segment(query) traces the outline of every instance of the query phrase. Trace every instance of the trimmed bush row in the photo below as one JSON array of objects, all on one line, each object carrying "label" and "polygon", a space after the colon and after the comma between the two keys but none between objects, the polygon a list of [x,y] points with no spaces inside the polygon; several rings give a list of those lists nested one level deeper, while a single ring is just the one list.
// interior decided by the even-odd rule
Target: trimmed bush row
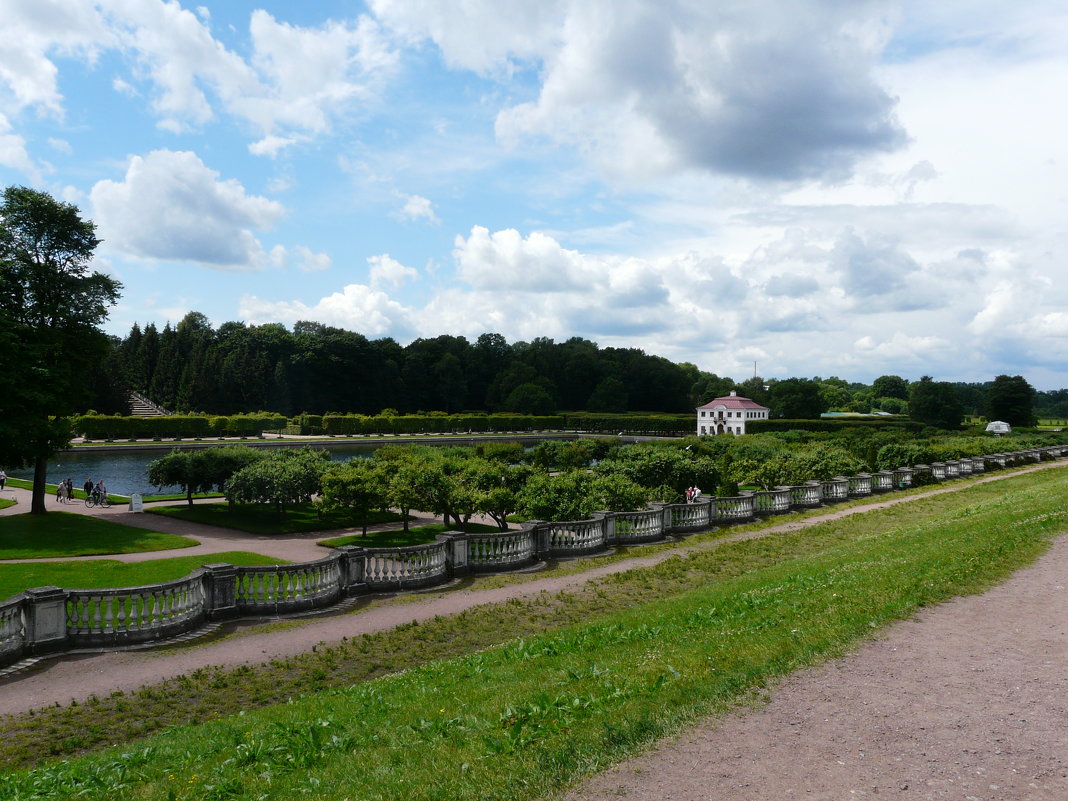
[{"label": "trimmed bush row", "polygon": [[236,436],[258,436],[265,431],[280,430],[288,424],[287,417],[275,414],[264,413],[228,416],[177,415],[153,417],[86,415],[72,418],[72,431],[89,439],[123,439],[182,438]]},{"label": "trimmed bush row", "polygon": [[857,429],[877,431],[905,431],[916,434],[924,428],[924,424],[903,418],[887,420],[874,419],[776,419],[746,421],[746,431],[753,434],[788,431],[835,432],[851,429]]},{"label": "trimmed bush row", "polygon": [[690,419],[670,416],[598,415],[553,415],[547,416],[496,414],[369,416],[354,414],[300,415],[291,419],[271,412],[229,416],[179,415],[159,417],[85,415],[72,418],[72,428],[76,434],[95,440],[208,437],[215,436],[258,436],[264,432],[338,436],[392,434],[479,433],[560,430],[662,434],[690,434],[692,427]]}]

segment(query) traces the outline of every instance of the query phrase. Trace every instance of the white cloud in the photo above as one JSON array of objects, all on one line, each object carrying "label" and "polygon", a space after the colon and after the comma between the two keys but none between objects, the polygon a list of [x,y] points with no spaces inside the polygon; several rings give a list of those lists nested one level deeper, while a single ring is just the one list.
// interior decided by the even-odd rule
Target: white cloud
[{"label": "white cloud", "polygon": [[418,195],[400,195],[405,201],[403,208],[396,214],[401,220],[415,221],[424,220],[429,223],[440,224],[441,220],[437,216],[429,199]]},{"label": "white cloud", "polygon": [[372,336],[408,336],[414,330],[411,321],[412,311],[391,299],[384,293],[362,284],[351,284],[311,305],[298,301],[272,302],[250,295],[240,298],[239,315],[250,323],[285,322],[291,324],[302,320],[315,321],[356,331]]},{"label": "white cloud", "polygon": [[316,272],[329,269],[332,265],[332,259],[327,253],[317,253],[305,246],[301,245],[296,247],[297,265],[298,269],[303,272]]},{"label": "white cloud", "polygon": [[537,98],[500,112],[496,131],[504,142],[546,139],[578,148],[609,174],[636,180],[679,168],[764,179],[842,179],[867,154],[891,150],[905,143],[904,134],[894,115],[895,101],[876,79],[875,70],[887,35],[884,2],[837,3],[814,0],[788,5],[742,0],[713,3],[594,0],[565,3],[532,3],[471,0],[461,12],[428,4],[380,0],[371,6],[381,20],[410,37],[434,40],[449,63],[486,74],[537,65],[542,78]]},{"label": "white cloud", "polygon": [[6,117],[0,112],[0,166],[9,167],[20,171],[25,174],[36,178],[39,173],[38,169],[31,159],[26,149],[26,141],[22,136],[11,132],[11,127]]},{"label": "white cloud", "polygon": [[123,182],[104,180],[94,185],[90,197],[94,216],[107,249],[142,258],[195,262],[215,269],[232,270],[260,269],[267,263],[267,255],[252,230],[268,228],[282,217],[284,210],[280,203],[249,194],[236,180],[222,180],[193,153],[160,150],[131,158]]},{"label": "white cloud", "polygon": [[195,13],[174,2],[115,0],[98,4],[38,0],[5,6],[5,34],[0,40],[0,90],[6,89],[16,109],[31,106],[61,116],[64,104],[58,84],[57,54],[93,63],[101,52],[116,51],[135,60],[138,70],[111,78],[115,91],[137,98],[144,83],[160,128],[178,134],[209,124],[221,110],[250,122],[260,137],[250,148],[254,154],[275,155],[281,148],[330,130],[332,120],[358,103],[372,101],[397,59],[372,19],[364,15],[351,22],[329,22],[315,29],[276,21],[267,11],[255,10],[250,19],[251,53],[247,60],[212,37],[209,12],[200,6]]},{"label": "white cloud", "polygon": [[410,279],[415,280],[418,276],[418,271],[413,268],[404,265],[387,254],[382,254],[367,258],[370,269],[370,286],[376,290],[384,284],[389,284],[395,288],[399,287]]}]

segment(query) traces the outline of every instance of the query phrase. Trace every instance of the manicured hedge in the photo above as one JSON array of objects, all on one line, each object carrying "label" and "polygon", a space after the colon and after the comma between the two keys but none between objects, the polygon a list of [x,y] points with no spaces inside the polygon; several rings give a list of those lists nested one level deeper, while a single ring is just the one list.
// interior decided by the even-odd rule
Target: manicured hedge
[{"label": "manicured hedge", "polygon": [[754,420],[746,422],[746,433],[763,433],[789,431],[836,432],[851,429],[859,429],[885,431],[906,431],[915,434],[923,429],[923,424],[911,420],[899,418],[895,419],[786,419]]},{"label": "manicured hedge", "polygon": [[93,440],[180,438],[247,436],[258,436],[265,431],[281,430],[289,423],[285,416],[267,413],[228,416],[176,415],[153,417],[86,415],[73,418],[71,422],[74,433]]}]

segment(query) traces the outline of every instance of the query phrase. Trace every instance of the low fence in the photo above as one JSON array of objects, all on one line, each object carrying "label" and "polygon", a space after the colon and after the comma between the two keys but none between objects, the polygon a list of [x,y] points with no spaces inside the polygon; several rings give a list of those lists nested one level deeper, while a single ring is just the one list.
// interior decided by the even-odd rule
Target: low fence
[{"label": "low fence", "polygon": [[1002,468],[1068,456],[1068,446],[1055,446],[831,479],[735,496],[705,498],[690,504],[657,504],[637,512],[600,512],[588,520],[556,522],[527,521],[520,530],[474,534],[450,532],[425,545],[389,548],[340,547],[318,561],[289,565],[244,567],[225,564],[207,564],[180,580],[142,587],[88,590],[47,587],[27,590],[0,604],[0,667],[28,657],[86,649],[107,649],[161,641],[196,631],[209,622],[267,615],[290,615],[333,606],[343,599],[370,592],[401,592],[443,584],[460,575],[521,569],[546,559],[603,553],[617,546],[661,541],[669,535],[684,534],[816,506]]}]

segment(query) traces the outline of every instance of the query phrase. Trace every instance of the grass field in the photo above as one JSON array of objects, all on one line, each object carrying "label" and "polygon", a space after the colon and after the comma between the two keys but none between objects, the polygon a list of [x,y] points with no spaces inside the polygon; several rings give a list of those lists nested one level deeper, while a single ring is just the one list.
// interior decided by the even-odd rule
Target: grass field
[{"label": "grass field", "polygon": [[224,562],[236,565],[260,565],[285,564],[283,560],[248,552],[235,551],[201,556],[178,557],[129,563],[106,559],[81,560],[77,561],[0,564],[0,601],[28,588],[48,586],[56,586],[68,589],[88,589],[118,587],[134,587],[182,578],[207,562]]},{"label": "grass field", "polygon": [[186,537],[113,523],[104,519],[60,511],[50,511],[45,515],[19,514],[0,518],[0,559],[24,559],[116,554],[178,549],[196,545],[198,541]]},{"label": "grass field", "polygon": [[1068,529],[1068,470],[1055,468],[758,539],[725,543],[653,566],[593,581],[576,591],[478,607],[462,614],[363,637],[259,667],[206,670],[137,693],[0,721],[0,758],[10,766],[47,762],[48,756],[122,742],[114,748],[0,777],[0,797],[116,799],[314,798],[319,799],[535,799],[630,755],[703,715],[722,712],[749,698],[772,678],[843,652],[884,625],[954,596],[985,590],[1043,552],[1051,537]]},{"label": "grass field", "polygon": [[[396,547],[433,542],[436,536],[455,529],[441,524],[434,524],[424,526],[412,527],[406,532],[401,529],[381,531],[369,531],[367,535],[349,535],[322,540],[316,544],[328,547],[338,547],[348,545],[357,545],[367,547]],[[467,533],[487,533],[500,531],[496,526],[468,523]]]},{"label": "grass field", "polygon": [[[279,517],[274,508],[264,504],[236,504],[232,511],[227,503],[183,504],[146,508],[147,512],[199,523],[244,531],[257,534],[275,534],[300,533],[348,528],[363,525],[352,514],[342,511],[318,515],[314,504],[303,504],[287,507],[284,517]],[[399,522],[403,519],[398,513],[373,511],[369,517],[368,524]]]}]

